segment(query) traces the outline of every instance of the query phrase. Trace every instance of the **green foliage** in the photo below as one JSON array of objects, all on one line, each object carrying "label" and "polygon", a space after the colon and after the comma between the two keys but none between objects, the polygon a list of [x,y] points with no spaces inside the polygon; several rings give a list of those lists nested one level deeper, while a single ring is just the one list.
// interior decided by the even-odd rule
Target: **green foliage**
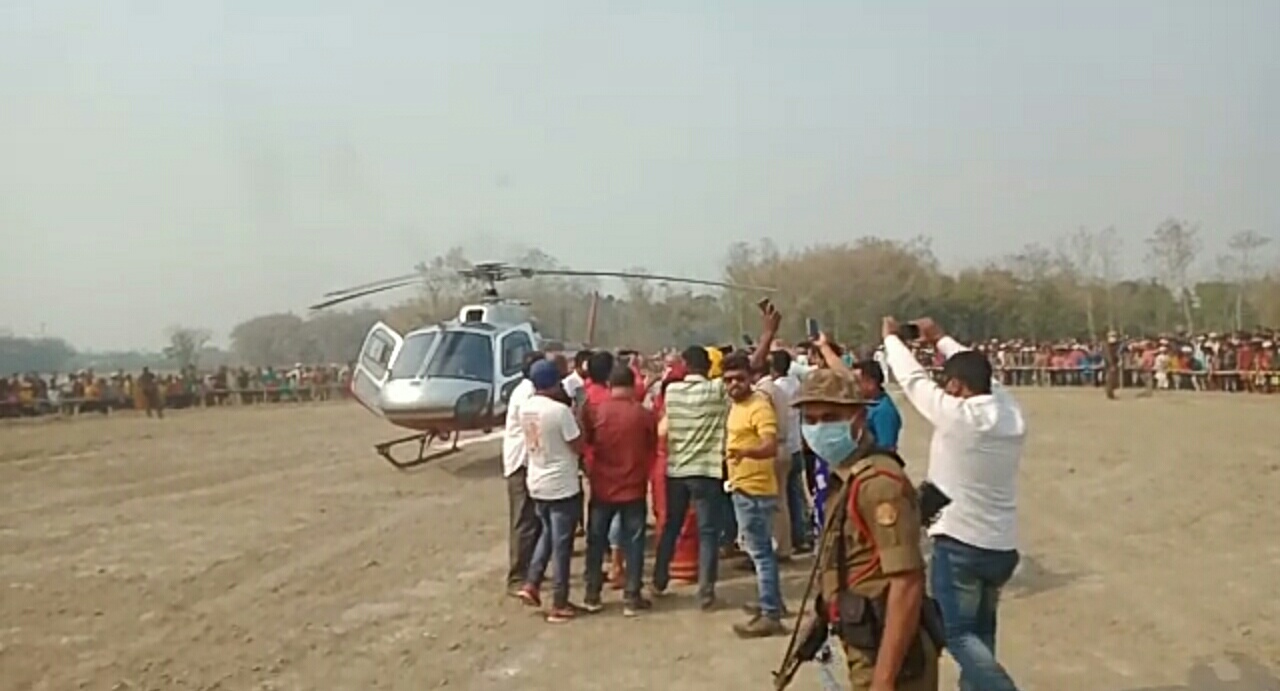
[{"label": "green foliage", "polygon": [[230,334],[232,350],[244,364],[259,366],[278,366],[295,363],[331,363],[346,362],[355,356],[366,333],[383,315],[378,311],[368,308],[361,308],[350,311],[320,312],[306,319],[291,313],[270,314],[253,318],[236,326]]},{"label": "green foliage", "polygon": [[[942,270],[925,237],[903,242],[871,237],[782,251],[772,242],[732,244],[725,256],[724,280],[779,289],[769,295],[784,313],[783,338],[800,339],[808,316],[818,319],[823,329],[842,342],[867,345],[877,340],[881,316],[932,316],[963,339],[1019,338],[1050,339],[1099,337],[1110,328],[1136,336],[1185,329],[1225,332],[1257,325],[1280,326],[1280,265],[1267,272],[1267,238],[1249,231],[1232,236],[1214,279],[1193,283],[1191,278],[1201,247],[1197,226],[1170,219],[1146,239],[1148,277],[1123,277],[1119,272],[1121,239],[1114,229],[1079,230],[1051,248],[1035,243],[987,264],[951,273]],[[86,354],[79,357],[63,340],[0,337],[0,371],[62,371],[71,366],[136,370],[143,366],[196,364],[208,368],[223,364],[278,366],[295,363],[346,362],[355,356],[368,329],[380,319],[401,331],[455,317],[462,305],[479,300],[481,287],[460,279],[456,270],[469,265],[468,257],[457,247],[417,265],[423,280],[419,295],[385,311],[366,307],[301,316],[290,313],[261,315],[237,325],[230,334],[233,357],[209,347],[207,330],[171,328],[163,364],[147,353]],[[600,292],[593,344],[650,350],[671,345],[739,343],[742,334],[756,335],[759,292],[690,290],[684,285],[636,280],[605,284],[587,279],[543,276],[502,286],[504,296],[529,300],[543,333],[568,342],[588,341],[587,321],[593,294]],[[510,257],[511,264],[547,269],[562,268],[554,258],[535,248]]]},{"label": "green foliage", "polygon": [[76,354],[74,348],[60,338],[24,338],[9,336],[0,336],[0,376],[7,376],[11,374],[32,372],[43,373],[62,371]]},{"label": "green foliage", "polygon": [[[770,242],[733,244],[726,254],[724,279],[734,283],[778,288],[770,296],[784,312],[783,336],[797,341],[802,336],[806,317],[817,318],[824,329],[845,343],[869,344],[877,338],[881,316],[934,316],[963,339],[1018,338],[1050,339],[1100,337],[1111,328],[1135,335],[1176,331],[1190,323],[1200,330],[1232,331],[1238,296],[1248,325],[1280,323],[1280,274],[1245,280],[1209,281],[1190,286],[1184,296],[1167,286],[1184,283],[1198,246],[1193,225],[1172,221],[1162,225],[1148,243],[1154,277],[1125,279],[1117,275],[1119,240],[1114,230],[1078,231],[1054,249],[1034,244],[985,265],[949,274],[941,269],[926,238],[900,242],[873,237],[784,251]],[[699,292],[676,284],[635,280],[604,284],[592,280],[542,277],[504,285],[504,296],[529,300],[545,334],[568,341],[585,340],[592,293],[600,290],[594,344],[651,349],[672,345],[739,343],[743,332],[754,337],[758,326],[756,301],[764,294],[752,291]],[[362,336],[378,315],[369,309],[308,320],[292,315],[267,315],[242,324],[232,333],[236,352],[251,362],[276,364],[300,360],[299,334],[330,334],[319,352],[332,361],[348,360],[357,352]],[[417,266],[424,278],[421,294],[385,312],[385,321],[401,331],[455,317],[460,307],[479,298],[481,288],[458,278],[455,269],[468,266],[468,258],[457,248]],[[561,266],[547,254],[531,249],[511,263],[547,269]]]}]

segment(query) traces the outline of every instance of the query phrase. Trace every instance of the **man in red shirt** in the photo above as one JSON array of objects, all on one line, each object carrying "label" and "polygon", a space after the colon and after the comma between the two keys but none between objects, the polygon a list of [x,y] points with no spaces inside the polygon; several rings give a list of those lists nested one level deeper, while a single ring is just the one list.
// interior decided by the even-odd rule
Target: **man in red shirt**
[{"label": "man in red shirt", "polygon": [[585,564],[586,576],[586,596],[584,606],[590,613],[602,609],[603,569],[604,554],[610,548],[609,529],[616,516],[620,522],[619,543],[625,563],[624,614],[630,617],[651,606],[641,595],[647,513],[647,496],[649,477],[657,449],[657,420],[652,413],[636,400],[634,372],[627,366],[615,367],[609,378],[609,399],[585,406],[581,428],[587,449],[587,475],[591,489],[588,511]]}]

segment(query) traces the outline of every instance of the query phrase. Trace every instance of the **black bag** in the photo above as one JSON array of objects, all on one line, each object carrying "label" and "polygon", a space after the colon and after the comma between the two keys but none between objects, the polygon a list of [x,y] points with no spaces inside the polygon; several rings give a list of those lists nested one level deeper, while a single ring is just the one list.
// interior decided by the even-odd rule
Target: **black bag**
[{"label": "black bag", "polygon": [[[842,590],[839,600],[839,615],[838,630],[840,639],[848,646],[859,651],[874,662],[878,653],[887,619],[887,595],[873,600]],[[913,640],[907,650],[898,673],[898,681],[910,681],[921,677],[926,671],[928,663],[921,635],[929,635],[922,630]],[[926,598],[924,607],[932,607],[932,599]]]},{"label": "black bag", "polygon": [[873,604],[869,599],[842,589],[838,598],[838,631],[840,639],[850,647],[866,653],[874,659],[881,642],[882,622],[878,621]]}]

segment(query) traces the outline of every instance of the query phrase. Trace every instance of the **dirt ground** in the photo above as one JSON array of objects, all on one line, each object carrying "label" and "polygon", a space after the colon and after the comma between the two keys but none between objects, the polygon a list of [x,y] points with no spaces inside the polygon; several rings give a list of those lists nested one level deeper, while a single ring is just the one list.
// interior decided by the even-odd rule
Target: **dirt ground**
[{"label": "dirt ground", "polygon": [[[133,416],[0,425],[0,688],[7,689],[479,689],[765,689],[786,640],[738,641],[729,630],[737,610],[701,614],[686,587],[646,617],[623,620],[615,603],[599,616],[554,627],[503,596],[506,508],[496,442],[479,443],[434,467],[403,475],[375,458],[369,446],[396,433],[352,403],[178,412],[162,422]],[[999,653],[1024,689],[1108,691],[1259,691],[1280,688],[1280,452],[1275,444],[1280,398],[1206,395],[1103,401],[1096,391],[1019,391],[1033,425],[1020,488],[1025,561],[1003,604]],[[905,455],[918,475],[924,468],[928,429],[913,413],[906,413]],[[732,604],[750,600],[754,583],[731,570],[720,592]],[[790,599],[798,599],[806,569],[803,561],[785,571]],[[793,688],[818,689],[814,670],[805,670]],[[947,660],[944,688],[954,688],[954,668]]]}]

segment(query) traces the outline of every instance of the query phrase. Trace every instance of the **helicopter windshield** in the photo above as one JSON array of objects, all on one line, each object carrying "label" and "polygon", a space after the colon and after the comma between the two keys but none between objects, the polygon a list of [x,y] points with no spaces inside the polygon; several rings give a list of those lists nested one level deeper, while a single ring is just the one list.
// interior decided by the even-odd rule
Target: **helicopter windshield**
[{"label": "helicopter windshield", "polygon": [[391,368],[390,378],[394,380],[417,378],[423,367],[427,356],[438,335],[435,331],[410,335],[406,338]]},{"label": "helicopter windshield", "polygon": [[449,331],[444,333],[427,368],[426,377],[454,378],[489,382],[493,382],[493,369],[492,340],[487,336],[473,332],[457,331]]}]

